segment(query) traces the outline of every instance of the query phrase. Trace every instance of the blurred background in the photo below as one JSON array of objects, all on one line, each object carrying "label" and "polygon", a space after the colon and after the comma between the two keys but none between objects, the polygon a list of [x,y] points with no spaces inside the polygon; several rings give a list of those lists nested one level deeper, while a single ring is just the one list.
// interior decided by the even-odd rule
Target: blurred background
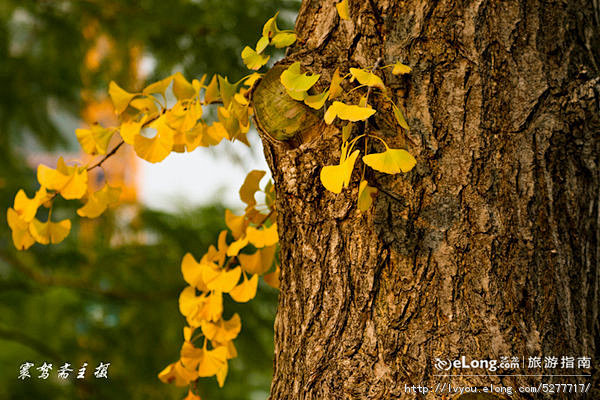
[{"label": "blurred background", "polygon": [[[14,250],[5,214],[20,187],[31,197],[38,187],[34,171],[40,162],[54,167],[59,154],[68,159],[82,159],[74,130],[97,120],[109,125],[113,114],[106,90],[111,79],[131,92],[180,70],[189,80],[218,72],[235,81],[248,73],[239,57],[244,45],[255,45],[265,21],[280,10],[279,25],[291,29],[300,1],[284,0],[61,0],[0,0],[0,244],[0,399],[177,399],[185,397],[185,389],[161,383],[156,374],[179,357],[184,319],[178,312],[178,294],[185,286],[180,270],[181,257],[188,251],[199,259],[224,226],[224,208],[242,209],[236,192],[250,169],[267,169],[256,133],[249,133],[252,149],[240,143],[224,143],[213,149],[200,148],[190,154],[173,154],[156,166],[139,160],[132,151],[120,151],[118,156],[105,164],[104,173],[125,186],[124,205],[96,220],[71,218],[75,226],[64,243],[52,246],[35,245],[25,253]],[[244,324],[236,345],[240,356],[230,362],[230,373],[222,390],[213,379],[201,379],[200,390],[203,399],[266,399],[272,372],[272,340],[277,291],[261,284],[257,298],[247,304],[225,303],[226,318],[238,311]],[[67,361],[76,370],[85,362],[89,363],[86,379],[62,381],[56,380],[56,370]],[[58,219],[74,216],[78,202],[56,201],[54,213]],[[54,364],[53,374],[46,380],[38,379],[36,368],[45,362]],[[101,362],[110,363],[107,380],[93,378],[93,369]],[[34,363],[29,380],[18,380],[19,366],[26,362]]]}]

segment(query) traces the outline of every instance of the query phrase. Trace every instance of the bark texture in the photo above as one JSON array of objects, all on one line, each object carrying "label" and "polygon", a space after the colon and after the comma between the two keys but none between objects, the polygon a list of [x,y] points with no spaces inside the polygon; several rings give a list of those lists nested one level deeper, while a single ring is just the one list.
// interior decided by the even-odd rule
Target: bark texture
[{"label": "bark texture", "polygon": [[[380,73],[398,103],[403,106],[411,129],[405,136],[394,122],[391,108],[373,92],[369,102],[379,110],[367,127],[385,138],[391,146],[407,148],[418,160],[411,173],[391,176],[368,171],[367,178],[380,191],[371,210],[361,214],[356,206],[361,163],[357,163],[351,186],[338,196],[326,191],[318,181],[321,167],[339,162],[340,127],[319,125],[311,140],[293,144],[264,140],[265,152],[276,183],[282,271],[278,313],[275,325],[275,370],[270,399],[412,399],[404,385],[510,386],[546,383],[592,383],[589,398],[600,398],[597,364],[599,354],[600,170],[600,137],[599,10],[597,1],[494,1],[350,0],[350,21],[340,21],[332,1],[305,0],[295,26],[299,39],[284,61],[301,61],[304,68],[321,74],[324,88],[336,67],[370,67],[381,57],[385,65],[399,60],[413,67],[411,75],[400,77]],[[442,373],[434,367],[435,357],[452,360],[464,356],[469,359],[499,359],[503,356],[591,356],[592,370],[535,370],[534,374],[591,373],[593,378],[504,377],[488,371],[451,370],[452,377],[436,377]],[[447,392],[416,397],[438,399],[458,397]],[[513,393],[513,399],[539,399],[545,396]],[[546,395],[551,399],[577,398],[573,393]],[[382,145],[370,140],[371,151],[383,151]],[[503,373],[528,373],[506,368]],[[476,373],[490,376],[463,376]]]}]

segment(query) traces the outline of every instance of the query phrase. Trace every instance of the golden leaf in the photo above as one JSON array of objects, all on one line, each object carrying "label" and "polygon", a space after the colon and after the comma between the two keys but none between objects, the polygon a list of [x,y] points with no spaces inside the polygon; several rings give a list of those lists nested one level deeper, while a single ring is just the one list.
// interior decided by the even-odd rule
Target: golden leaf
[{"label": "golden leaf", "polygon": [[281,73],[280,80],[285,88],[291,91],[300,92],[306,91],[312,87],[318,80],[320,76],[319,74],[308,75],[307,73],[301,73],[300,66],[300,62],[296,62]]},{"label": "golden leaf", "polygon": [[336,69],[331,80],[329,91],[329,99],[333,99],[336,98],[343,93],[343,90],[340,84],[343,80],[339,73],[339,68],[336,68]]},{"label": "golden leaf", "polygon": [[335,5],[339,16],[340,16],[341,19],[345,20],[349,20],[350,18],[349,13],[349,9],[348,0],[343,0]]},{"label": "golden leaf", "polygon": [[361,107],[357,105],[348,105],[338,101],[334,101],[333,103],[327,110],[324,117],[325,121],[328,125],[332,123],[335,118],[338,117],[343,120],[353,121],[354,122],[367,119],[375,113],[376,111],[372,108],[370,106],[366,107]]},{"label": "golden leaf", "polygon": [[71,221],[67,219],[55,223],[50,221],[42,222],[34,218],[28,227],[32,237],[39,243],[44,244],[54,244],[62,242],[70,232],[71,226]]},{"label": "golden leaf", "polygon": [[243,50],[241,54],[244,63],[249,69],[256,70],[260,69],[264,65],[268,62],[270,56],[265,56],[260,54],[256,51],[248,46],[246,46]]},{"label": "golden leaf", "polygon": [[250,207],[256,206],[256,201],[254,197],[256,192],[260,190],[259,184],[261,179],[265,176],[266,172],[259,170],[253,170],[249,172],[239,190],[240,199]]},{"label": "golden leaf", "polygon": [[222,319],[216,322],[204,321],[201,324],[202,333],[203,333],[205,337],[212,341],[216,341],[220,343],[225,343],[234,339],[237,337],[241,329],[241,320],[238,314],[236,312],[230,320],[226,321]]},{"label": "golden leaf", "polygon": [[106,184],[99,190],[90,195],[85,205],[77,210],[77,214],[83,217],[92,218],[96,218],[104,212],[109,206],[113,206],[118,203],[121,192],[121,188],[117,187],[112,187]]},{"label": "golden leaf", "polygon": [[12,232],[12,237],[15,248],[19,250],[25,250],[32,246],[36,241],[30,233],[29,228],[29,223],[22,219],[20,215],[12,208],[8,208],[7,213],[7,221],[10,228]]},{"label": "golden leaf", "polygon": [[239,303],[247,302],[252,299],[256,296],[258,281],[258,276],[259,275],[255,274],[248,280],[244,274],[244,281],[229,292],[229,294],[233,300]]},{"label": "golden leaf", "polygon": [[365,69],[350,68],[350,72],[354,78],[356,78],[360,84],[365,85],[372,87],[376,87],[382,90],[385,90],[385,86],[383,82],[380,77],[376,75],[369,71],[363,70]]},{"label": "golden leaf", "polygon": [[394,66],[392,70],[392,74],[397,75],[407,74],[411,72],[413,70],[408,66],[399,62],[397,62]]},{"label": "golden leaf", "polygon": [[329,90],[319,94],[313,95],[309,95],[304,98],[304,103],[310,107],[317,110],[323,107],[325,103],[329,96]]},{"label": "golden leaf", "polygon": [[268,274],[264,275],[263,279],[267,284],[276,289],[279,289],[280,285],[280,269],[279,265],[277,265],[275,271],[272,272]]},{"label": "golden leaf", "polygon": [[42,186],[36,193],[32,199],[29,199],[24,191],[20,189],[15,197],[14,202],[13,208],[25,222],[30,222],[35,216],[39,207],[46,201],[48,200],[48,195],[46,189]]},{"label": "golden leaf", "polygon": [[115,109],[118,114],[120,114],[126,109],[130,102],[138,93],[130,93],[126,91],[120,87],[112,80],[109,85],[109,94],[113,103]]},{"label": "golden leaf", "polygon": [[401,149],[393,149],[387,148],[385,152],[380,153],[370,154],[363,157],[363,162],[370,167],[378,171],[390,174],[395,174],[401,172],[409,172],[416,164],[415,158],[405,150]]},{"label": "golden leaf", "polygon": [[327,166],[323,167],[320,174],[320,178],[323,185],[326,189],[334,193],[339,194],[343,188],[345,188],[349,184],[354,165],[359,153],[359,150],[355,150],[347,159],[341,160],[340,165]]},{"label": "golden leaf", "polygon": [[66,199],[78,199],[82,197],[87,190],[87,184],[88,178],[87,169],[83,167],[71,166],[66,165],[62,157],[60,157],[57,163],[57,169],[52,169],[43,165],[38,165],[37,177],[40,184],[48,189],[58,191]]},{"label": "golden leaf", "polygon": [[102,154],[106,154],[110,140],[115,132],[114,128],[105,128],[97,124],[93,124],[90,129],[75,129],[76,136],[84,152],[91,155]]},{"label": "golden leaf", "polygon": [[369,186],[366,180],[362,180],[359,186],[358,203],[358,207],[360,211],[367,211],[371,206],[373,202],[373,196],[377,194],[377,189]]},{"label": "golden leaf", "polygon": [[187,80],[180,72],[173,75],[173,93],[178,100],[184,100],[192,98],[198,95],[198,93],[194,87]]},{"label": "golden leaf", "polygon": [[154,163],[164,160],[170,153],[173,148],[174,142],[174,136],[175,132],[168,126],[165,114],[164,114],[156,120],[151,123],[149,127],[156,129],[156,134],[153,138],[149,138],[139,135],[135,136],[134,143],[134,149],[139,157],[149,162]]},{"label": "golden leaf", "polygon": [[260,248],[267,246],[271,246],[277,243],[279,239],[277,229],[277,224],[273,223],[270,227],[264,228],[260,230],[253,227],[248,227],[246,231],[246,237],[248,242],[252,243],[255,247]]}]

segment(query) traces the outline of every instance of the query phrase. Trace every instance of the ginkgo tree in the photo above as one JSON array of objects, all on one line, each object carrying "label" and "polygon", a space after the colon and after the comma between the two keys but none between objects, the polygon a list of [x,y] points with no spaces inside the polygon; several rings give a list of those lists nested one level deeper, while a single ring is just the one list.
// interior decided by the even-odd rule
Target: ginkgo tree
[{"label": "ginkgo tree", "polygon": [[[88,180],[88,172],[99,167],[125,144],[131,145],[140,158],[153,163],[161,162],[172,152],[191,152],[197,148],[218,145],[223,139],[246,143],[252,116],[252,91],[262,75],[254,72],[232,84],[226,77],[215,75],[206,83],[206,76],[189,81],[179,72],[136,92],[129,92],[111,81],[108,91],[120,122],[119,126],[107,127],[95,124],[86,129],[76,129],[76,136],[84,152],[101,158],[88,166],[77,162],[67,165],[61,156],[55,169],[40,164],[37,175],[41,187],[31,199],[22,190],[17,194],[13,207],[8,209],[8,218],[16,248],[25,250],[36,242],[42,244],[59,243],[70,233],[71,220],[52,221],[52,204],[58,195],[67,200],[81,199],[84,203],[76,212],[80,217],[97,218],[109,207],[115,207],[119,203],[120,189],[106,181],[103,187],[94,191]],[[160,380],[186,386],[200,378],[215,376],[220,386],[224,384],[228,369],[227,361],[238,355],[233,342],[242,328],[238,313],[228,320],[223,319],[223,294],[229,295],[236,302],[247,302],[256,296],[259,275],[274,288],[279,286],[279,268],[276,255],[278,240],[275,201],[276,189],[270,180],[263,189],[265,204],[258,204],[254,198],[265,171],[250,171],[240,190],[240,198],[247,205],[244,215],[238,216],[227,210],[224,218],[230,231],[222,231],[217,241],[198,262],[189,252],[182,258],[181,271],[188,285],[179,298],[180,310],[189,324],[184,329],[180,358],[159,374]],[[352,122],[367,120],[377,111],[367,104],[371,89],[375,88],[387,99],[384,82],[371,71],[355,68],[342,77],[337,70],[328,90],[322,93],[308,94],[321,75],[302,73],[300,62],[288,66],[280,75],[280,83],[293,100],[302,102],[315,110],[320,110],[330,103],[323,115],[325,123],[329,125],[337,118],[348,123],[343,129],[342,152],[339,165],[322,167],[321,181],[325,188],[336,194],[348,186],[360,150],[351,151],[360,139],[368,140],[368,134],[359,135],[351,139]],[[294,32],[277,28],[276,15],[266,22],[255,49],[246,46],[241,57],[249,69],[258,70],[266,64],[270,57],[263,54],[269,45],[278,48],[290,46],[297,39]],[[415,159],[405,150],[389,149],[382,138],[370,135],[384,143],[387,149],[384,153],[364,155],[364,164],[384,173],[408,172],[415,166]],[[343,82],[350,78],[360,84],[349,92],[363,88],[368,90],[356,105],[331,100],[344,97]],[[357,202],[363,212],[369,209],[375,190],[362,179]],[[218,120],[210,122],[203,118],[203,108],[216,103]],[[48,208],[47,221],[40,221],[36,216],[40,207]],[[398,111],[399,130],[408,127]],[[115,135],[119,137],[118,143],[109,151],[109,145]],[[169,88],[177,101],[169,107]],[[409,67],[400,73],[411,72]]]},{"label": "ginkgo tree", "polygon": [[[163,381],[189,387],[188,398],[195,398],[198,378],[213,377],[223,386],[228,370],[228,361],[238,354],[234,344],[244,325],[238,314],[223,319],[223,296],[238,302],[249,302],[256,294],[259,276],[280,290],[280,305],[275,325],[275,372],[271,398],[402,398],[404,384],[431,382],[433,358],[451,359],[466,354],[483,359],[501,356],[503,351],[516,351],[520,357],[541,348],[586,352],[591,348],[575,343],[571,326],[560,330],[568,346],[529,326],[543,326],[547,318],[522,314],[523,301],[532,308],[528,293],[547,300],[546,291],[525,285],[528,280],[542,278],[529,268],[539,261],[525,244],[551,230],[556,253],[572,254],[557,242],[556,215],[535,220],[547,229],[541,231],[530,224],[527,233],[511,219],[528,215],[532,201],[540,213],[546,209],[529,188],[517,197],[498,175],[522,182],[510,174],[527,164],[525,185],[551,181],[580,198],[594,194],[581,186],[564,187],[563,176],[547,175],[541,181],[531,177],[535,152],[525,138],[519,142],[529,153],[508,140],[508,133],[538,135],[539,107],[561,114],[538,97],[531,99],[532,108],[507,111],[503,106],[513,98],[500,91],[498,103],[492,98],[499,85],[486,86],[481,76],[507,80],[494,58],[507,56],[500,49],[480,48],[475,26],[482,22],[504,31],[504,19],[486,9],[481,19],[471,5],[439,6],[469,27],[462,39],[467,47],[436,43],[437,31],[451,30],[445,13],[430,19],[435,7],[425,12],[415,4],[397,1],[355,2],[343,1],[335,3],[304,2],[294,32],[278,29],[275,16],[266,23],[256,46],[243,48],[242,58],[249,70],[258,71],[269,62],[268,48],[292,46],[285,59],[264,73],[253,72],[235,83],[220,75],[189,80],[179,73],[152,84],[140,92],[129,92],[112,82],[108,89],[121,124],[114,127],[93,126],[76,134],[84,150],[100,158],[90,165],[60,161],[56,168],[38,167],[39,191],[31,198],[19,191],[7,215],[16,248],[25,249],[36,243],[58,243],[69,233],[70,220],[53,222],[50,215],[55,198],[84,199],[78,214],[92,218],[116,203],[119,191],[108,183],[100,190],[91,191],[86,174],[127,144],[145,161],[160,162],[172,152],[189,152],[227,140],[245,142],[254,118],[274,180],[263,185],[264,203],[258,204],[254,196],[261,188],[262,171],[251,171],[239,192],[246,206],[244,215],[224,214],[227,227],[199,261],[187,253],[180,264],[187,285],[179,298],[179,307],[187,322],[179,357],[158,375]],[[530,57],[545,65],[546,52],[526,49]],[[550,261],[559,281],[568,262]],[[524,278],[498,275],[509,265],[522,273]],[[579,227],[589,233],[593,218],[575,218]],[[570,304],[555,303],[555,308],[574,319]],[[520,321],[504,326],[499,322],[510,312]],[[520,383],[523,378],[497,376],[499,383]],[[515,66],[515,89],[526,80]],[[597,293],[580,301],[587,308],[597,299]],[[412,135],[403,109],[418,128]],[[114,134],[121,138],[112,149],[107,148]],[[206,107],[216,108],[216,119],[209,118]],[[591,234],[581,241],[598,247]],[[45,223],[36,217],[48,208]],[[587,333],[598,328],[582,322]],[[573,294],[567,282],[560,291]],[[516,89],[523,99],[531,91]],[[528,340],[513,341],[515,332]],[[472,383],[469,377],[460,377],[459,383]],[[547,172],[546,159],[537,160]],[[406,26],[398,29],[397,15]],[[502,139],[499,148],[488,145]],[[474,383],[486,383],[477,375]],[[549,147],[548,137],[539,137]]]}]

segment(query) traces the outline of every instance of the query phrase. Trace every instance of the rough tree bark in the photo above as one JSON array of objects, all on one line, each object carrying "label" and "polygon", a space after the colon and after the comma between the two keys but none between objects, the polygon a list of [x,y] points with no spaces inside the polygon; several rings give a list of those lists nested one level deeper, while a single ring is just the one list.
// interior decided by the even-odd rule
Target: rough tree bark
[{"label": "rough tree bark", "polygon": [[[355,169],[352,185],[338,196],[326,191],[318,181],[321,167],[339,162],[340,128],[314,125],[308,139],[278,143],[264,139],[265,152],[277,186],[282,271],[279,305],[275,326],[275,370],[270,399],[372,399],[415,398],[405,392],[405,385],[451,383],[455,386],[536,385],[543,383],[590,383],[598,395],[600,218],[600,132],[599,15],[598,1],[494,1],[350,0],[351,21],[340,21],[332,1],[304,0],[295,28],[300,38],[283,62],[301,61],[303,68],[321,74],[324,88],[336,67],[370,67],[381,57],[386,65],[399,60],[414,68],[410,76],[396,77],[387,72],[380,74],[406,112],[411,130],[404,136],[393,122],[392,110],[374,94],[369,100],[379,111],[368,123],[393,146],[406,148],[417,158],[417,166],[409,174],[389,176],[371,172],[366,178],[381,190],[371,210],[361,214],[356,205],[360,167]],[[592,356],[592,378],[547,378],[492,376],[461,376],[469,373],[453,369],[453,377],[435,377],[434,358],[498,359],[502,356],[539,356]],[[540,396],[514,393],[513,399],[544,398]],[[574,394],[553,394],[553,399],[574,398]],[[373,151],[383,151],[380,144],[370,141]],[[424,398],[445,398],[440,394],[429,394]]]}]

